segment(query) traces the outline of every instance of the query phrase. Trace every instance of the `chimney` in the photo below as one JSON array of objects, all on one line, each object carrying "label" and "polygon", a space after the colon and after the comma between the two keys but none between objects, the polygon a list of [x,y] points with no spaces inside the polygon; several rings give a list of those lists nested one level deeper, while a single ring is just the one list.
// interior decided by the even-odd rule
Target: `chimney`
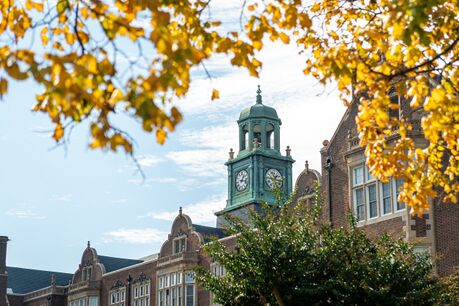
[{"label": "chimney", "polygon": [[7,243],[9,240],[7,236],[0,236],[0,274],[6,274],[6,263],[7,247]]}]

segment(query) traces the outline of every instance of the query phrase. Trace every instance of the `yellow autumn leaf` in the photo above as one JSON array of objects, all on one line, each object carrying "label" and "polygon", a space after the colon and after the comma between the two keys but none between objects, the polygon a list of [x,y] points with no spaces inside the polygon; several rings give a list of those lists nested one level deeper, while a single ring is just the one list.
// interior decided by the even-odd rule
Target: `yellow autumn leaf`
[{"label": "yellow autumn leaf", "polygon": [[6,79],[2,78],[0,78],[0,96],[2,96],[7,92],[8,88],[8,83]]},{"label": "yellow autumn leaf", "polygon": [[219,91],[217,89],[213,89],[212,93],[211,100],[215,100],[220,98]]},{"label": "yellow autumn leaf", "polygon": [[280,32],[282,33],[279,33],[279,37],[283,43],[288,44],[290,41],[290,39],[288,35],[284,33]]},{"label": "yellow autumn leaf", "polygon": [[40,35],[41,39],[43,45],[45,46],[47,45],[49,40],[48,33],[48,29],[49,28],[45,27],[40,31]]},{"label": "yellow autumn leaf", "polygon": [[58,141],[63,137],[64,133],[64,129],[61,123],[58,123],[55,128],[53,135],[53,138],[56,140],[54,141]]},{"label": "yellow autumn leaf", "polygon": [[75,40],[75,34],[71,33],[66,33],[65,36],[66,42],[70,45],[74,44]]},{"label": "yellow autumn leaf", "polygon": [[392,33],[395,39],[401,39],[402,36],[404,32],[404,25],[400,22],[395,22],[393,26],[393,33]]},{"label": "yellow autumn leaf", "polygon": [[156,138],[158,143],[160,144],[164,144],[165,141],[167,136],[167,132],[165,130],[161,129],[157,129],[156,132]]}]

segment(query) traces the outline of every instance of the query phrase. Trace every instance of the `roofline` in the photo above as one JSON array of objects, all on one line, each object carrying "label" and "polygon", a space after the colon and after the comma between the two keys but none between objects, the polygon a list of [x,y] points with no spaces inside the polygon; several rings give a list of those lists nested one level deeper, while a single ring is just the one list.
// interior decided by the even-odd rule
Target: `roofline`
[{"label": "roofline", "polygon": [[[12,292],[14,293],[8,293],[7,291],[6,295],[9,296],[7,295],[20,296],[24,296],[30,293],[16,293]],[[7,287],[7,289],[12,289],[9,287]]]},{"label": "roofline", "polygon": [[[24,296],[26,296],[43,290],[50,289],[53,287],[58,288],[67,288],[68,286],[69,285],[60,286],[62,285],[50,286],[52,285],[45,287],[32,291],[25,293],[8,293],[7,291],[7,295]],[[7,287],[7,289],[11,289],[13,288]],[[37,296],[37,298],[40,297],[42,296]]]},{"label": "roofline", "polygon": [[221,238],[222,239],[218,239],[218,241],[225,241],[231,238],[236,238],[239,234],[240,236],[240,233],[236,233],[238,234],[235,234]]},{"label": "roofline", "polygon": [[127,270],[130,268],[136,267],[140,266],[144,264],[151,263],[158,260],[158,258],[155,259],[147,261],[145,261],[131,265],[124,267],[120,269],[114,270],[103,274],[103,277],[106,276],[122,271]]},{"label": "roofline", "polygon": [[9,268],[14,268],[27,270],[40,271],[44,272],[53,273],[68,274],[73,275],[73,273],[66,272],[54,271],[43,270],[32,268],[28,268],[12,266],[6,266],[7,270]]},{"label": "roofline", "polygon": [[345,120],[345,119],[351,110],[355,101],[353,101],[349,107],[348,106],[345,112],[342,116],[340,121],[333,134],[329,141],[329,145],[321,149],[320,152],[324,152],[328,150],[330,147],[330,146],[336,137],[337,134]]}]

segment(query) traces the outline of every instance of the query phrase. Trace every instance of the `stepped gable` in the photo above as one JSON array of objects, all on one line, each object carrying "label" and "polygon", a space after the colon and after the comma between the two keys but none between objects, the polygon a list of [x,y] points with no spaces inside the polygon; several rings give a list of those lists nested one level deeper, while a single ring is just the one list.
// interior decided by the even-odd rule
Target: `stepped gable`
[{"label": "stepped gable", "polygon": [[322,178],[319,172],[313,169],[309,168],[309,164],[308,161],[305,161],[305,167],[303,171],[299,175],[296,181],[295,186],[294,193],[291,202],[292,203],[291,208],[298,204],[305,205],[309,207],[313,204],[312,201],[316,188],[320,188],[320,183]]},{"label": "stepped gable", "polygon": [[30,269],[14,267],[7,267],[8,278],[7,281],[7,288],[11,289],[12,293],[19,294],[23,294],[51,286],[52,275],[56,276],[56,285],[61,286],[67,285],[72,280],[73,274],[67,273],[48,271]]}]

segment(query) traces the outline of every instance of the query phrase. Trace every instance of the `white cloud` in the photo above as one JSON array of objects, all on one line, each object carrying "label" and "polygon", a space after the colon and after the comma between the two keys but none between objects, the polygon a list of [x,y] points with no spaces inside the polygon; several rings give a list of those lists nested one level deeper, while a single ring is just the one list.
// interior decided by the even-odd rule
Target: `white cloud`
[{"label": "white cloud", "polygon": [[226,177],[226,170],[223,162],[228,158],[229,149],[233,147],[237,143],[238,135],[238,129],[232,124],[227,123],[199,129],[200,128],[186,130],[180,133],[179,138],[182,146],[195,149],[170,152],[165,156],[176,164],[191,177]]},{"label": "white cloud", "polygon": [[162,159],[153,155],[149,154],[147,155],[141,155],[137,157],[137,160],[140,166],[143,167],[152,167],[156,165],[160,162],[162,161]]},{"label": "white cloud", "polygon": [[189,176],[198,177],[205,177],[222,176],[226,174],[226,170],[222,163],[223,158],[223,154],[217,150],[207,149],[200,149],[196,150],[186,150],[182,151],[170,152],[166,156],[183,169]]},{"label": "white cloud", "polygon": [[117,230],[116,230],[105,233],[103,240],[106,243],[116,243],[139,244],[146,244],[162,242],[166,239],[168,234],[167,232],[152,228],[134,229],[128,229],[122,228]]},{"label": "white cloud", "polygon": [[[117,172],[121,174],[128,172],[132,173],[134,175],[139,175],[139,165],[141,169],[142,168],[150,168],[155,166],[159,163],[163,161],[163,159],[151,154],[144,154],[146,155],[142,155],[136,156],[136,158],[138,165],[134,164],[134,162],[129,163],[131,164],[126,164],[119,167],[118,166]],[[139,181],[141,182],[143,181],[139,179],[135,179],[131,181],[133,182],[131,183],[135,183],[135,181]]]},{"label": "white cloud", "polygon": [[[226,194],[224,195],[216,196],[212,197],[207,200],[201,202],[189,204],[183,207],[183,213],[187,214],[191,219],[193,223],[200,224],[215,224],[216,218],[214,213],[221,210],[225,207],[226,203]],[[150,212],[143,216],[138,216],[141,218],[150,218],[160,220],[173,221],[176,217],[178,215],[178,211],[163,211],[161,212]]]},{"label": "white cloud", "polygon": [[30,210],[12,209],[11,209],[7,211],[6,214],[7,215],[21,219],[35,219],[37,220],[46,218],[46,216],[42,215],[39,214]]}]

